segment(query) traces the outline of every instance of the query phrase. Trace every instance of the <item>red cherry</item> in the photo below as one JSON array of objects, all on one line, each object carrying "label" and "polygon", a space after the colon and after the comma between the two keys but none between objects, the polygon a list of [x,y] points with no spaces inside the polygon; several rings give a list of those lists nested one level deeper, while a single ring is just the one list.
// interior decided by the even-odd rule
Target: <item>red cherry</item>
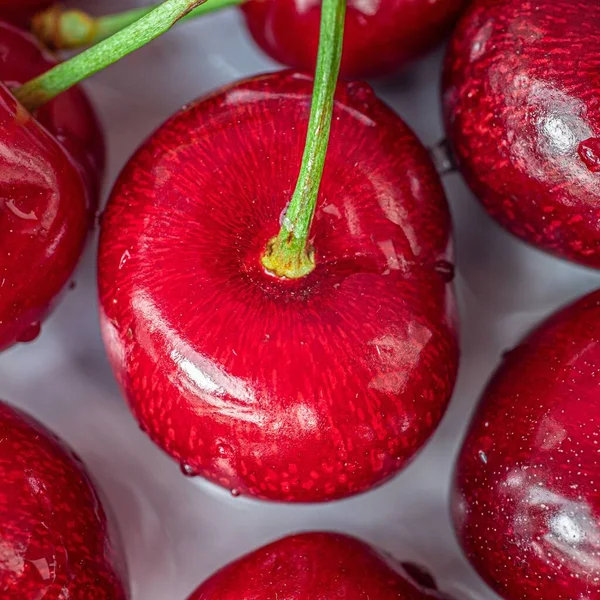
[{"label": "red cherry", "polygon": [[489,213],[512,233],[537,246],[560,256],[594,267],[600,267],[600,71],[598,60],[600,53],[600,3],[596,0],[537,0],[533,2],[518,0],[484,0],[474,3],[461,21],[450,43],[445,70],[443,92],[446,128],[462,173]]},{"label": "red cherry", "polygon": [[126,572],[118,537],[109,520],[82,463],[60,440],[34,419],[0,401],[0,513],[2,517],[0,536],[2,555],[0,562],[0,590],[4,599],[64,598],[81,599],[124,600],[129,597],[124,583]]},{"label": "red cherry", "polygon": [[53,4],[53,0],[0,0],[0,19],[5,19],[11,22],[21,25],[27,25],[32,16],[38,11],[47,7]]},{"label": "red cherry", "polygon": [[32,338],[32,331],[39,331],[39,324],[49,312],[59,293],[68,282],[80,256],[86,237],[88,220],[85,189],[80,175],[63,148],[16,100],[4,85],[0,83],[0,169],[2,175],[0,185],[0,350],[20,340],[26,341]]},{"label": "red cherry", "polygon": [[103,334],[114,370],[137,418],[153,440],[180,462],[186,475],[199,474],[235,492],[276,500],[320,501],[352,495],[382,483],[405,466],[432,433],[445,410],[456,378],[457,352],[449,256],[450,220],[443,190],[426,150],[404,123],[363,84],[339,85],[328,153],[313,230],[317,269],[302,279],[282,280],[265,273],[259,259],[267,243],[278,231],[280,217],[293,192],[303,152],[313,80],[288,71],[246,80],[197,102],[173,117],[135,154],[117,182],[102,223],[99,262],[99,280]]},{"label": "red cherry", "polygon": [[596,291],[555,315],[508,355],[486,390],[463,447],[457,467],[453,506],[456,527],[465,552],[484,579],[506,600],[569,600],[600,597],[600,566],[597,559],[600,554],[600,417],[598,393],[600,380],[600,291]]},{"label": "red cherry", "polygon": [[[349,79],[360,79],[390,74],[398,71],[404,64],[428,51],[438,44],[450,30],[468,0],[348,0],[341,77]],[[315,68],[319,35],[320,13],[321,0],[249,0],[241,5],[249,30],[258,45],[276,61],[296,69],[313,72]]]},{"label": "red cherry", "polygon": [[391,561],[374,548],[353,537],[331,533],[305,533],[287,537],[256,550],[223,568],[205,582],[187,600],[239,600],[246,597],[255,600],[269,600],[279,596],[288,600],[321,600],[337,598],[348,600],[433,600],[443,598],[437,592],[432,578],[426,574],[423,582],[414,580],[402,566]]},{"label": "red cherry", "polygon": [[[88,98],[81,87],[73,87],[36,111],[36,119],[56,138],[72,157],[81,172],[88,190],[88,203],[92,217],[97,209],[105,165],[105,147],[103,130]],[[45,51],[31,35],[8,24],[0,21],[0,80],[10,84],[22,84],[48,70],[57,62]]]}]

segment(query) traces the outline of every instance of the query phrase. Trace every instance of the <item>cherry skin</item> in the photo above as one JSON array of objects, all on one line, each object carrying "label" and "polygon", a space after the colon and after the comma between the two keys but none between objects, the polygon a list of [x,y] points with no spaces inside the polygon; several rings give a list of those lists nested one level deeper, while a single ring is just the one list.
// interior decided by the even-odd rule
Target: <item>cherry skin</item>
[{"label": "cherry skin", "polygon": [[197,102],[176,115],[145,143],[125,168],[116,185],[102,221],[99,261],[99,284],[103,335],[113,367],[138,422],[157,444],[179,461],[185,474],[203,476],[233,491],[265,499],[311,502],[340,498],[370,489],[397,473],[426,441],[443,415],[456,378],[457,354],[449,248],[450,220],[443,189],[426,151],[406,125],[363,84],[339,85],[331,138],[313,229],[317,268],[309,276],[294,280],[278,279],[265,272],[259,260],[268,241],[278,232],[280,216],[292,194],[302,156],[312,90],[312,79],[292,72],[282,72],[244,81]]},{"label": "cherry skin", "polygon": [[0,592],[3,599],[25,600],[33,598],[123,600],[129,597],[125,581],[126,570],[118,535],[108,518],[82,463],[61,441],[38,422],[23,413],[0,402],[0,511],[2,515],[0,534],[3,559],[0,563]]},{"label": "cherry skin", "polygon": [[600,417],[598,392],[600,381],[600,291],[596,291],[552,317],[507,356],[486,390],[461,452],[456,470],[453,509],[458,536],[467,555],[483,578],[506,600],[575,600],[600,597],[600,568],[597,558],[600,553],[600,470],[598,460],[600,445]]},{"label": "cherry skin", "polygon": [[53,4],[53,0],[0,0],[0,19],[5,19],[11,22],[24,26],[28,24],[32,16],[38,11],[48,7]]},{"label": "cherry skin", "polygon": [[556,255],[596,268],[600,267],[600,71],[598,59],[600,52],[600,4],[595,0],[539,0],[532,2],[517,0],[481,0],[473,3],[460,22],[450,43],[445,67],[443,94],[446,129],[460,169],[469,185],[493,218],[518,237]]},{"label": "cherry skin", "polygon": [[89,219],[86,207],[86,191],[80,174],[62,146],[16,100],[4,84],[0,84],[0,193],[0,338],[0,349],[4,349],[18,341],[30,341],[39,331],[39,325],[52,308],[60,292],[68,282],[81,254],[86,237]]},{"label": "cherry skin", "polygon": [[[380,600],[434,600],[443,598],[438,593],[432,578],[418,568],[411,566],[407,568],[384,556],[372,547],[353,537],[331,533],[304,533],[283,538],[251,553],[223,568],[205,582],[187,600],[269,600],[280,597],[289,600],[328,600],[341,597],[347,600],[363,600],[369,598]],[[411,577],[411,573],[419,573],[418,582]]]},{"label": "cherry skin", "polygon": [[[98,205],[105,165],[105,147],[103,130],[88,98],[81,87],[73,87],[36,111],[35,117],[62,145],[70,155],[83,176],[88,194],[88,202],[91,221],[95,215]],[[0,79],[10,85],[21,84],[52,68],[57,62],[39,44],[31,35],[0,20]]]},{"label": "cherry skin", "polygon": [[[360,79],[386,75],[396,72],[409,61],[427,52],[437,45],[451,29],[468,0],[366,0],[349,0],[347,12],[343,54],[340,75],[347,79]],[[320,0],[311,0],[307,3],[296,0],[249,0],[241,6],[249,30],[257,44],[276,61],[299,70],[313,72],[315,68],[320,28]]]}]

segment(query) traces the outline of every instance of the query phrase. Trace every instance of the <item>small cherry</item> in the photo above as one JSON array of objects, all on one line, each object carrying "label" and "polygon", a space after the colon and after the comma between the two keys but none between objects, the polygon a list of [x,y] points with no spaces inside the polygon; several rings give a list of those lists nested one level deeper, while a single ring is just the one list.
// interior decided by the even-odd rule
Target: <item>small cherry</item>
[{"label": "small cherry", "polygon": [[41,598],[83,600],[125,600],[129,598],[126,568],[119,537],[81,461],[54,435],[32,418],[0,401],[0,513],[2,517],[0,540],[2,551],[0,563],[0,594],[3,599],[30,600]]},{"label": "small cherry", "polygon": [[[35,111],[35,118],[67,151],[78,167],[86,185],[90,217],[92,221],[98,205],[105,165],[105,154],[104,133],[94,110],[85,92],[81,87],[76,86],[61,94]],[[15,27],[0,21],[0,79],[13,87],[20,85],[52,68],[57,63],[31,35]]]},{"label": "small cherry", "polygon": [[453,511],[458,536],[466,554],[482,577],[506,600],[573,600],[600,598],[600,468],[598,459],[600,451],[600,291],[596,291],[554,315],[509,353],[488,386],[470,428],[456,467],[453,501]]},{"label": "small cherry", "polygon": [[[83,149],[88,143],[85,135],[77,139],[76,132],[83,132],[92,121],[85,109],[89,107],[77,91],[53,106],[40,108],[87,76],[119,59],[168,29],[176,19],[198,3],[191,0],[169,0],[150,14],[112,38],[64,63],[56,65],[48,71],[11,91],[4,82],[0,82],[0,165],[2,171],[0,217],[0,349],[4,349],[18,341],[30,341],[39,331],[40,324],[50,311],[70,278],[81,254],[88,230],[94,160],[86,162]],[[4,33],[6,56],[0,59],[0,75],[20,77],[19,68],[38,70],[27,63],[27,56],[38,56],[38,50],[7,24],[0,28],[0,34]],[[77,112],[86,117],[77,123]],[[67,116],[61,111],[73,109],[72,114]]]},{"label": "small cherry", "polygon": [[[280,72],[242,81],[188,106],[160,127],[128,163],[115,186],[102,221],[99,257],[99,286],[103,335],[112,365],[136,418],[154,441],[180,463],[186,475],[201,475],[236,493],[272,500],[314,502],[346,497],[379,485],[403,468],[434,431],[444,412],[455,381],[458,357],[451,278],[450,219],[442,186],[426,151],[406,125],[363,84],[338,85],[333,99],[341,49],[343,1],[326,0],[325,23],[310,118],[312,79],[293,72]],[[327,146],[333,110],[332,139]]]},{"label": "small cherry", "polygon": [[330,600],[336,598],[349,600],[443,600],[432,578],[419,567],[397,563],[371,546],[353,537],[341,534],[316,532],[292,535],[269,544],[252,552],[223,568],[207,580],[187,600],[269,600],[277,598],[288,600]]},{"label": "small cherry", "polygon": [[447,133],[462,174],[491,216],[511,232],[529,243],[565,258],[600,269],[600,62],[600,3],[596,0],[537,0],[533,2],[518,0],[484,0],[473,3],[460,22],[451,40],[446,61],[443,88],[444,113]]},{"label": "small cherry", "polygon": [[33,15],[37,12],[51,5],[54,0],[0,0],[0,18],[22,26],[27,26]]}]

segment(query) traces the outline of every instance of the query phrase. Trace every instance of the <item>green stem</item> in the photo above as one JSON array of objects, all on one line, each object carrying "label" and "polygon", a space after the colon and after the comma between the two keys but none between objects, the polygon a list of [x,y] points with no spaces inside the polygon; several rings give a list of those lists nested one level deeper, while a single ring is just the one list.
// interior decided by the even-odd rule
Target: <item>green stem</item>
[{"label": "green stem", "polygon": [[24,107],[32,111],[83,80],[143,46],[167,31],[179,20],[206,0],[167,0],[137,21],[100,43],[65,62],[59,64],[38,77],[13,90],[14,94]]},{"label": "green stem", "polygon": [[[157,6],[151,6],[134,9],[115,14],[95,17],[77,9],[67,9],[58,5],[39,13],[33,18],[32,27],[34,35],[47,46],[56,49],[77,49],[98,43],[120,31],[151,12]],[[186,21],[232,6],[241,4],[246,0],[210,0],[192,11],[182,19]]]},{"label": "green stem", "polygon": [[322,7],[319,47],[310,116],[306,141],[299,177],[292,198],[284,216],[282,226],[278,235],[269,241],[261,259],[263,266],[274,275],[287,278],[301,278],[315,269],[314,250],[308,240],[315,209],[328,146],[334,102],[335,91],[341,62],[346,0],[323,0]]}]

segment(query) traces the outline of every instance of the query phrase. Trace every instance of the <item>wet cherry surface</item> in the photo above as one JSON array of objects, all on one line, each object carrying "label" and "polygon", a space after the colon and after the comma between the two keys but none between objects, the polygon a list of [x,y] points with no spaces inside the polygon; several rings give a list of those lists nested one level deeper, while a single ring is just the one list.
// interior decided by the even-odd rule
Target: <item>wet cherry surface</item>
[{"label": "wet cherry surface", "polygon": [[0,83],[0,169],[2,176],[0,183],[0,310],[0,350],[18,341],[29,341],[39,329],[39,325],[51,309],[61,291],[68,282],[79,259],[86,237],[89,219],[86,209],[86,193],[80,174],[61,145],[19,104],[5,86]]},{"label": "wet cherry surface", "polygon": [[0,531],[0,594],[3,599],[28,600],[44,599],[51,600],[124,600],[129,597],[125,581],[125,567],[116,533],[112,530],[99,498],[79,459],[42,425],[19,411],[0,402],[0,512],[3,516]]},{"label": "wet cherry surface", "polygon": [[446,129],[463,175],[490,214],[512,233],[537,246],[563,257],[594,267],[600,267],[600,4],[595,0],[540,0],[533,2],[518,0],[482,0],[473,4],[461,21],[450,44],[446,63],[443,90]]},{"label": "wet cherry surface", "polygon": [[188,600],[271,600],[279,597],[288,600],[329,600],[342,597],[346,600],[434,600],[443,598],[437,592],[432,578],[421,570],[410,567],[426,585],[420,586],[401,565],[380,554],[376,549],[353,537],[331,533],[303,533],[283,538],[251,553],[224,568],[210,578],[191,595]]},{"label": "wet cherry surface", "polygon": [[[344,50],[340,76],[351,79],[359,79],[396,73],[409,61],[423,54],[438,44],[450,30],[466,4],[466,0],[349,0],[345,27]],[[284,65],[309,72],[314,72],[318,44],[321,0],[248,0],[242,7],[249,30],[257,43],[267,54]]]},{"label": "wet cherry surface", "polygon": [[457,467],[453,503],[453,510],[457,531],[464,550],[483,578],[506,600],[577,600],[600,597],[600,425],[599,397],[600,365],[600,291],[596,291],[555,315],[508,354],[486,391],[464,444]]},{"label": "wet cherry surface", "polygon": [[[74,87],[36,111],[35,117],[61,144],[74,160],[82,175],[86,184],[91,218],[97,209],[101,185],[104,174],[105,154],[104,133],[92,106],[84,91],[79,87]],[[56,64],[56,60],[49,54],[27,33],[0,20],[0,79],[9,85],[22,84],[48,70]]]},{"label": "wet cherry surface", "polygon": [[263,271],[259,255],[279,227],[279,219],[294,189],[304,144],[313,81],[304,76],[285,72],[248,80],[195,103],[172,118],[135,154],[117,183],[102,222],[99,262],[99,279],[103,335],[115,373],[142,428],[181,464],[185,474],[204,476],[237,494],[287,501],[318,501],[344,497],[379,485],[404,467],[434,430],[444,412],[455,381],[457,360],[450,245],[450,220],[443,190],[425,149],[406,126],[365,84],[339,85],[330,145],[313,229],[317,268],[307,277],[294,281],[276,279]]}]

